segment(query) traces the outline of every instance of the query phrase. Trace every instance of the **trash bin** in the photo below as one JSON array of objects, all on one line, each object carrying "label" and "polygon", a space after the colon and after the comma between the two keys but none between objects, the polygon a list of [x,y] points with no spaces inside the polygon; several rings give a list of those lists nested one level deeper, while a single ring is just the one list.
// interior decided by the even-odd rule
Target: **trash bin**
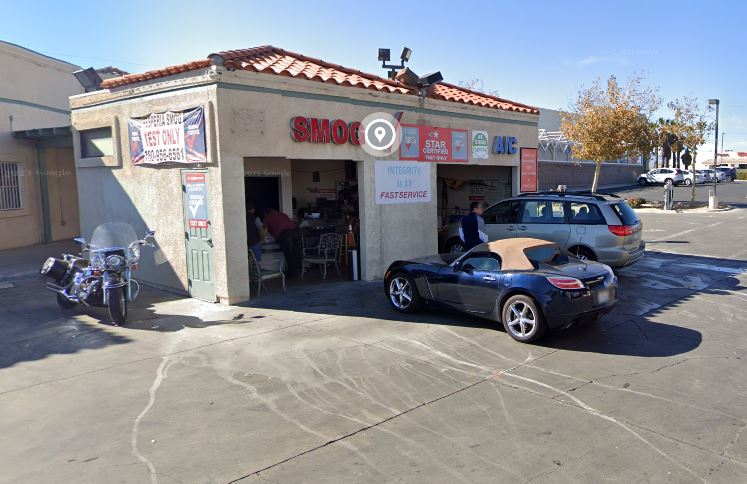
[{"label": "trash bin", "polygon": [[349,280],[354,281],[360,280],[360,268],[359,253],[357,249],[350,249],[347,253],[347,258],[348,276]]}]

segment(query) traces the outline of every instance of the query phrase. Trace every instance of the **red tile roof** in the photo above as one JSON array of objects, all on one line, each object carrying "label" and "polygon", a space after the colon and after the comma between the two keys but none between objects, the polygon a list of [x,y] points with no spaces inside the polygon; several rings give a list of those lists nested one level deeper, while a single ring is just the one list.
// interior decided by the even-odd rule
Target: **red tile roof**
[{"label": "red tile roof", "polygon": [[[248,49],[218,52],[227,68],[292,77],[392,93],[416,95],[418,88],[378,76],[270,46],[262,46]],[[539,114],[539,110],[534,107],[500,98],[446,83],[440,83],[428,90],[428,97],[448,101],[532,114]],[[210,59],[206,59],[136,74],[130,74],[104,80],[101,87],[106,89],[168,76],[174,74],[204,69],[211,65]]]}]

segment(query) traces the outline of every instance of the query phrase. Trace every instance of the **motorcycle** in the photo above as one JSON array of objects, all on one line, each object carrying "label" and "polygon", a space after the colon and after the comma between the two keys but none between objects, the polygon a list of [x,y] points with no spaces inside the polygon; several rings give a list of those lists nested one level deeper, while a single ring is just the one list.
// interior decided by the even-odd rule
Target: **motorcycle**
[{"label": "motorcycle", "polygon": [[139,292],[139,284],[131,276],[131,272],[138,267],[141,246],[154,247],[155,231],[147,231],[144,238],[139,239],[130,224],[119,222],[109,222],[100,225],[94,230],[90,243],[81,237],[73,239],[82,245],[81,255],[62,254],[62,258],[49,257],[42,265],[39,273],[54,280],[46,284],[46,288],[56,293],[57,303],[64,309],[70,309],[79,304],[107,307],[111,320],[118,325],[126,324],[128,304],[136,298]]}]

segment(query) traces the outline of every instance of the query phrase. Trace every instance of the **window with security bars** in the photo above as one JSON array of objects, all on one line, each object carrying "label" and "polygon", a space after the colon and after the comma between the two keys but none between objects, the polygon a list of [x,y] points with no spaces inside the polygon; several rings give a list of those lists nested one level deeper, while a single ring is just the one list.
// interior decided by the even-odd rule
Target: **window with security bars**
[{"label": "window with security bars", "polygon": [[0,162],[0,211],[17,210],[22,209],[22,198],[20,172],[20,164],[11,162]]}]

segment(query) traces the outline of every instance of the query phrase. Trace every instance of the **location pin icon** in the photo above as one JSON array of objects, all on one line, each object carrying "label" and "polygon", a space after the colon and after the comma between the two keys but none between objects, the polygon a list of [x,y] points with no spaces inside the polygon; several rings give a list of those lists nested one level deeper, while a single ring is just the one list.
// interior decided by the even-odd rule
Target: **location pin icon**
[{"label": "location pin icon", "polygon": [[374,134],[380,143],[385,136],[386,132],[385,128],[382,127],[378,127],[374,129]]}]

